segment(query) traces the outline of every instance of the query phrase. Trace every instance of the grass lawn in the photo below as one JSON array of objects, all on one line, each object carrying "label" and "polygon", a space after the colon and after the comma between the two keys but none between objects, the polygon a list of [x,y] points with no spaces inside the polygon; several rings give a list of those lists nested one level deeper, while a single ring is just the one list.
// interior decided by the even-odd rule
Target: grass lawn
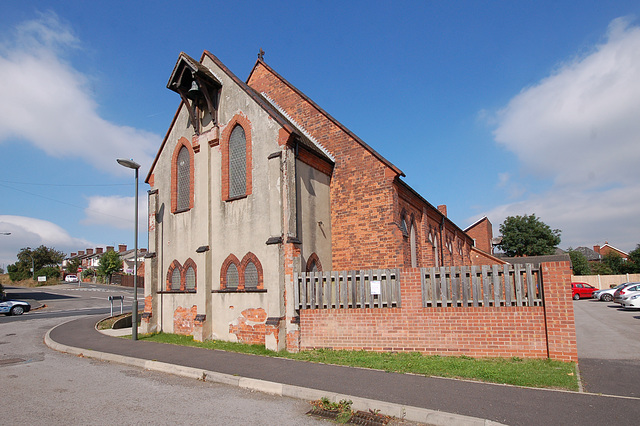
[{"label": "grass lawn", "polygon": [[353,351],[320,349],[295,353],[270,351],[261,345],[252,345],[214,340],[202,342],[194,341],[192,336],[158,333],[160,334],[140,335],[139,339],[163,343],[199,347],[209,349],[291,359],[304,361],[376,369],[391,372],[421,374],[419,375],[459,378],[529,387],[551,388],[578,391],[578,385],[575,364],[545,359],[495,358],[485,358],[426,356],[416,353],[382,353],[362,351]]}]

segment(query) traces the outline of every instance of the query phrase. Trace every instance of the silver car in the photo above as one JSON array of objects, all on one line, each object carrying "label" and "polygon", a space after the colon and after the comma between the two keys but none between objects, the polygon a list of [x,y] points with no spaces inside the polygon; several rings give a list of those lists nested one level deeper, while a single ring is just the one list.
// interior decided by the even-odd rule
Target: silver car
[{"label": "silver car", "polygon": [[25,312],[29,312],[31,306],[28,302],[13,300],[6,300],[0,302],[0,314],[11,315],[21,315]]},{"label": "silver car", "polygon": [[622,287],[616,290],[614,294],[614,302],[619,303],[623,303],[621,301],[624,296],[632,292],[640,291],[640,283],[638,282],[634,282],[630,283],[627,283]]},{"label": "silver car", "polygon": [[640,291],[636,291],[627,294],[622,297],[621,302],[620,302],[623,308],[640,308]]},{"label": "silver car", "polygon": [[593,293],[592,298],[603,301],[610,302],[614,300],[614,295],[615,291],[623,287],[628,285],[630,283],[622,283],[615,287],[606,289],[602,289],[597,291]]}]

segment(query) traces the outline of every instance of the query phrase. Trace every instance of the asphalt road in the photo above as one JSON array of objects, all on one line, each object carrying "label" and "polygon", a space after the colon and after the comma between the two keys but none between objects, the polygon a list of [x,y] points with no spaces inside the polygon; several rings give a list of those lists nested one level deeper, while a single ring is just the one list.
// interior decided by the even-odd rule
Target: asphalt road
[{"label": "asphalt road", "polygon": [[209,382],[203,382],[126,366],[75,357],[53,351],[44,345],[43,336],[49,329],[63,322],[96,310],[105,310],[109,315],[109,306],[105,296],[107,291],[83,291],[50,287],[33,290],[29,289],[9,290],[12,298],[17,294],[29,296],[24,298],[46,302],[47,308],[30,312],[18,317],[0,316],[0,386],[1,396],[0,424],[63,425],[151,424],[155,425],[192,424],[308,425],[327,424],[305,414],[310,408],[309,404],[300,400],[273,396]]},{"label": "asphalt road", "polygon": [[579,365],[584,390],[588,392],[633,397],[640,397],[640,334],[638,330],[640,323],[640,310],[624,310],[619,305],[612,302],[603,302],[589,299],[573,301],[577,337]]},{"label": "asphalt road", "polygon": [[[135,410],[135,404],[141,404],[146,408],[150,401],[171,401],[172,391],[190,393],[180,387],[201,386],[190,381],[176,384],[170,383],[155,394],[156,383],[172,380],[161,374],[158,379],[151,373],[131,368],[75,358],[49,351],[42,344],[42,335],[52,326],[61,322],[60,316],[66,316],[70,319],[97,310],[108,315],[108,296],[110,292],[124,294],[130,306],[131,290],[100,286],[77,289],[61,286],[35,290],[21,289],[16,292],[24,298],[46,303],[47,308],[28,313],[20,317],[0,317],[0,369],[0,382],[10,379],[9,386],[16,389],[21,398],[9,400],[10,414],[14,415],[22,410],[33,414],[38,422],[48,409],[55,414],[53,423],[80,423],[82,413],[112,376],[116,378],[116,386],[106,387],[107,401],[113,401],[115,414],[124,416],[123,423],[147,423],[128,416],[127,410]],[[438,379],[430,379],[429,393],[441,409],[460,407],[460,398],[467,402],[461,406],[479,406],[486,410],[485,417],[511,424],[535,424],[544,418],[546,424],[551,418],[566,424],[634,424],[635,414],[630,413],[639,401],[640,334],[636,332],[640,311],[623,311],[611,303],[582,300],[574,302],[580,369],[585,390],[594,394],[582,396],[579,405],[571,406],[571,394],[557,392],[551,402],[545,395],[549,392],[506,387],[495,390],[495,386],[473,384],[474,388],[492,388],[470,396],[461,391],[450,391],[459,386],[455,382],[443,385],[445,389],[437,390]],[[50,403],[42,401],[41,392],[48,399],[55,400],[60,392],[79,398],[81,410],[76,414],[58,413]],[[297,418],[284,418],[276,423],[269,423],[274,417],[254,418],[237,407],[228,409],[239,414],[231,423],[274,424],[301,424]],[[167,417],[154,418],[154,422],[164,424],[182,421],[173,403],[164,403]],[[143,393],[148,387],[152,397],[135,397],[133,407],[127,397],[110,393],[123,394],[122,389],[140,388]],[[515,393],[522,394],[519,404],[506,407],[504,403]],[[21,405],[29,398],[28,391],[34,392],[34,383],[38,383],[34,405]],[[200,406],[178,400],[180,404],[196,409],[211,405],[211,399],[205,399]],[[287,413],[293,416],[302,415],[301,420],[308,420],[293,402]],[[106,424],[105,411],[99,413],[95,424]],[[7,374],[6,370],[21,367],[31,369]],[[89,366],[86,370],[80,365],[65,366],[65,362],[74,363],[79,362]],[[49,359],[56,361],[42,369],[36,368]],[[21,349],[26,336],[33,346]],[[40,386],[41,383],[62,383],[66,386]],[[211,417],[196,417],[195,423],[206,422]],[[104,374],[92,377],[92,368]],[[390,381],[389,374],[384,376],[380,384]],[[418,395],[417,389],[405,389],[411,394]],[[135,377],[143,383],[127,381],[131,377]],[[84,382],[78,378],[86,376],[92,378]],[[19,411],[14,411],[12,404],[18,404]],[[619,396],[604,398],[596,394]],[[585,421],[584,414],[588,412],[590,421]],[[86,394],[92,396],[87,400],[81,398]],[[80,382],[77,391],[74,379]],[[398,395],[388,395],[389,401]],[[50,417],[46,424],[53,424]]]}]

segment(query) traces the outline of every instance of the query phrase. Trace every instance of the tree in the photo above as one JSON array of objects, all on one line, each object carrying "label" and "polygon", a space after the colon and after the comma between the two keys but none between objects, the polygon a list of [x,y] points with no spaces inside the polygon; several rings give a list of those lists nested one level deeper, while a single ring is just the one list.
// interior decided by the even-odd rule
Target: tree
[{"label": "tree", "polygon": [[614,274],[614,273],[608,265],[602,262],[596,262],[598,263],[593,263],[591,266],[592,275],[610,275]]},{"label": "tree", "polygon": [[118,253],[112,250],[110,250],[103,254],[100,260],[100,263],[97,269],[97,274],[107,278],[107,282],[110,283],[112,274],[118,272],[122,270],[122,261]]},{"label": "tree", "polygon": [[81,260],[77,257],[72,259],[67,263],[65,269],[66,272],[72,274],[76,274],[81,264]]},{"label": "tree", "polygon": [[629,268],[629,273],[640,273],[640,244],[637,244],[636,248],[630,252],[629,251],[628,259],[627,263]]},{"label": "tree", "polygon": [[585,255],[579,251],[573,250],[570,247],[569,252],[569,257],[570,255],[574,275],[587,275],[591,274],[591,269]]},{"label": "tree", "polygon": [[525,216],[508,216],[500,226],[500,231],[502,235],[502,240],[498,247],[510,257],[532,256],[553,254],[555,249],[561,241],[559,229],[552,229],[533,214]]},{"label": "tree", "polygon": [[34,271],[38,271],[46,267],[52,267],[57,268],[65,257],[65,253],[42,245],[34,250],[28,247],[22,248],[17,255],[18,261],[12,265],[7,267],[11,281],[16,281],[28,279],[35,275],[31,270],[33,264]]},{"label": "tree", "polygon": [[614,252],[608,252],[602,257],[602,261],[612,272],[612,274],[623,274],[623,258],[618,254]]}]

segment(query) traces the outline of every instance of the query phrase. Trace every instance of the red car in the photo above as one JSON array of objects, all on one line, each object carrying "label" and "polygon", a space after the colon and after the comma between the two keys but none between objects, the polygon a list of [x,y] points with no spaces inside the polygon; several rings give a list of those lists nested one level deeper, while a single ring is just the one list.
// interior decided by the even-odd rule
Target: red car
[{"label": "red car", "polygon": [[572,292],[572,296],[574,300],[578,300],[581,298],[592,298],[593,293],[598,290],[598,289],[590,285],[590,284],[578,282],[573,282],[575,283],[571,283]]}]

